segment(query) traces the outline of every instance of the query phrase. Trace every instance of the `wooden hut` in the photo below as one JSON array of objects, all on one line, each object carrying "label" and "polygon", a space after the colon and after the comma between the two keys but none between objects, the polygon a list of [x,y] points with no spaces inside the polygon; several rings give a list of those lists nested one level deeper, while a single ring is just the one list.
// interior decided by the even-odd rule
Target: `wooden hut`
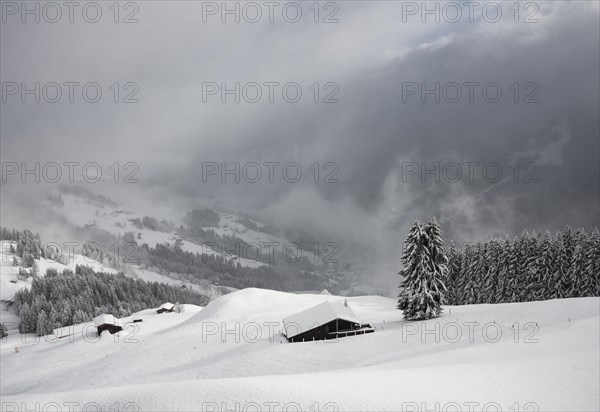
[{"label": "wooden hut", "polygon": [[291,316],[283,320],[286,339],[291,342],[297,342],[334,339],[342,337],[372,333],[374,330],[370,325],[361,323],[356,316],[350,307],[341,303],[328,301]]},{"label": "wooden hut", "polygon": [[157,309],[157,313],[159,314],[167,312],[174,312],[175,306],[174,304],[167,302],[163,304]]},{"label": "wooden hut", "polygon": [[116,333],[122,330],[122,327],[120,323],[113,315],[107,314],[101,314],[94,319],[97,329],[98,335],[101,335],[102,331],[107,330],[112,334]]}]

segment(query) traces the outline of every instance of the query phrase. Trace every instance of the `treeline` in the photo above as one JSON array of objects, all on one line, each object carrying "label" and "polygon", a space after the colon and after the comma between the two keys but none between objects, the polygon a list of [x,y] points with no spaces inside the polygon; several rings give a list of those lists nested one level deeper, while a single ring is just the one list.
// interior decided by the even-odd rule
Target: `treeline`
[{"label": "treeline", "polygon": [[[277,266],[286,266],[289,262],[286,261],[280,253],[269,254],[269,248],[263,245],[251,244],[233,235],[219,235],[212,228],[204,229],[198,225],[185,227],[181,225],[176,232],[181,238],[190,240],[196,243],[202,243],[213,249],[216,247],[216,252],[229,254]],[[299,261],[292,264],[296,267],[301,270],[309,272],[326,269],[316,265],[306,256],[302,256]],[[300,249],[305,253],[310,252],[311,257],[315,253],[319,253],[319,249],[314,249],[315,242],[310,242],[300,237],[294,240],[295,247]],[[286,245],[277,245],[281,247]]]},{"label": "treeline", "polygon": [[174,230],[175,226],[173,223],[163,219],[159,222],[156,218],[149,216],[144,216],[140,219],[141,218],[128,219],[134,226],[140,230],[146,228],[153,231],[157,231],[170,232]]},{"label": "treeline", "polygon": [[597,228],[589,233],[581,229],[574,231],[569,227],[555,235],[523,232],[521,236],[515,239],[492,240],[465,245],[464,250],[457,250],[452,244],[448,250],[448,274],[445,280],[447,291],[445,299],[447,304],[456,305],[486,303],[524,302],[528,301],[575,297],[600,296],[600,234]]},{"label": "treeline", "polygon": [[115,275],[102,272],[95,272],[88,267],[77,265],[74,273],[66,268],[61,274],[54,269],[48,269],[45,276],[33,278],[31,289],[22,289],[15,294],[14,302],[16,312],[20,317],[19,331],[23,333],[36,333],[40,336],[51,334],[55,328],[86,322],[103,313],[109,313],[119,317],[124,317],[144,309],[156,307],[167,301],[194,304],[204,306],[209,302],[208,297],[190,290],[155,282],[148,282],[127,277],[121,273]]},{"label": "treeline", "polygon": [[184,218],[184,222],[190,230],[201,229],[204,227],[218,227],[220,221],[220,217],[218,213],[210,209],[195,209],[188,212]]},{"label": "treeline", "polygon": [[[93,193],[87,189],[81,186],[69,184],[60,184],[59,189],[60,193],[65,194],[70,194],[78,197],[88,201],[88,203],[95,203],[99,205],[114,208],[118,207],[117,203],[111,199],[105,196]],[[60,200],[63,205],[62,198],[61,196]]]}]

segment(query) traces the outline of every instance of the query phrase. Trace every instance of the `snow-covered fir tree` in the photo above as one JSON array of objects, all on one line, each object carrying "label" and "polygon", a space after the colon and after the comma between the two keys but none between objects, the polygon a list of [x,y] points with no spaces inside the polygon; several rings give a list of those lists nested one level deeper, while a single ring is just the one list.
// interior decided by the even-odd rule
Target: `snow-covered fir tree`
[{"label": "snow-covered fir tree", "polygon": [[402,310],[406,320],[428,319],[439,316],[442,311],[441,305],[444,301],[444,293],[446,289],[443,280],[447,275],[447,259],[443,247],[444,242],[441,235],[441,231],[434,217],[424,228],[418,221],[414,223],[406,239],[402,261],[403,267],[400,273],[403,277],[398,303],[398,309]]},{"label": "snow-covered fir tree", "polygon": [[575,248],[570,267],[567,276],[569,278],[571,287],[568,293],[568,297],[578,297],[582,295],[582,291],[589,289],[592,280],[584,276],[585,272],[585,255],[583,247],[578,244]]},{"label": "snow-covered fir tree", "polygon": [[600,296],[600,231],[596,228],[589,236],[588,246],[586,249],[586,255],[585,276],[591,278],[591,282],[589,290],[586,291],[585,296]]},{"label": "snow-covered fir tree", "polygon": [[498,269],[497,286],[495,290],[495,294],[494,301],[497,303],[504,302],[505,297],[509,289],[509,285],[508,281],[509,279],[510,257],[511,248],[510,247],[510,241],[506,237],[499,247],[498,262]]},{"label": "snow-covered fir tree", "polygon": [[486,272],[484,278],[482,296],[481,300],[486,303],[496,303],[496,291],[498,287],[499,262],[500,248],[497,240],[493,240],[489,243],[484,260],[486,263]]},{"label": "snow-covered fir tree", "polygon": [[37,331],[37,335],[40,336],[44,336],[53,333],[53,329],[51,325],[49,324],[49,320],[44,310],[41,310],[37,317],[37,326],[36,324]]},{"label": "snow-covered fir tree", "polygon": [[447,278],[445,281],[448,291],[446,295],[446,299],[447,303],[452,305],[456,304],[457,298],[456,293],[458,288],[458,284],[461,268],[462,257],[455,247],[454,243],[451,243],[449,247],[447,255],[448,257],[448,273]]}]

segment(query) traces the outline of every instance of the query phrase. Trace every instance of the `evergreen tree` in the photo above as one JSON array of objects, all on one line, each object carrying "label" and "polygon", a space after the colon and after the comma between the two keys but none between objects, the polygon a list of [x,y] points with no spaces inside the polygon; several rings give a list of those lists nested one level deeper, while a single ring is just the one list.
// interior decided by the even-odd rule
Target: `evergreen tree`
[{"label": "evergreen tree", "polygon": [[578,245],[575,249],[567,277],[570,279],[571,288],[568,292],[568,297],[575,297],[584,296],[583,291],[587,290],[592,282],[590,278],[585,276],[585,256],[584,249]]},{"label": "evergreen tree", "polygon": [[25,253],[23,256],[23,260],[22,261],[24,266],[28,268],[32,267],[35,263],[34,257],[33,255],[29,253]]},{"label": "evergreen tree", "polygon": [[589,234],[589,241],[586,250],[584,276],[590,278],[590,283],[588,288],[585,292],[585,296],[600,296],[600,233],[597,228]]},{"label": "evergreen tree", "polygon": [[404,252],[402,258],[403,268],[400,273],[404,278],[400,286],[402,289],[399,295],[398,308],[403,311],[406,320],[428,319],[439,316],[442,312],[443,294],[446,289],[442,280],[447,274],[447,258],[443,250],[443,241],[440,230],[435,219],[432,219],[424,229],[418,221],[414,223],[406,239]]},{"label": "evergreen tree", "polygon": [[36,277],[40,274],[39,273],[38,265],[35,260],[32,262],[31,269],[31,276]]},{"label": "evergreen tree", "polygon": [[447,293],[446,295],[447,303],[452,305],[456,305],[457,299],[458,282],[461,270],[462,254],[457,251],[455,247],[454,243],[451,243],[448,252],[448,275],[445,281],[447,288]]},{"label": "evergreen tree", "polygon": [[538,277],[535,279],[537,290],[536,288],[535,300],[551,299],[552,297],[554,287],[553,283],[553,279],[556,268],[556,246],[550,233],[546,232],[540,244],[539,255],[537,262],[537,273]]},{"label": "evergreen tree", "polygon": [[45,311],[41,310],[38,315],[37,319],[36,330],[38,336],[44,336],[53,333],[53,329],[49,322],[48,318]]},{"label": "evergreen tree", "polygon": [[442,233],[435,217],[433,217],[424,228],[427,237],[428,254],[430,258],[429,262],[430,268],[434,278],[439,279],[444,292],[446,288],[443,282],[447,277],[448,273],[448,260],[443,245],[444,245],[444,241],[442,237]]},{"label": "evergreen tree", "polygon": [[575,236],[570,226],[567,226],[561,236],[562,240],[564,258],[567,268],[570,266],[574,254],[576,243]]},{"label": "evergreen tree", "polygon": [[499,303],[506,302],[508,297],[507,295],[509,290],[509,271],[511,259],[510,255],[512,251],[511,245],[509,240],[507,237],[502,243],[499,249],[498,264],[498,285],[495,292],[495,302]]},{"label": "evergreen tree", "polygon": [[517,292],[519,285],[519,278],[521,266],[521,260],[520,250],[518,246],[518,240],[515,240],[511,245],[508,253],[509,257],[509,264],[507,274],[507,292],[505,295],[505,302],[519,302],[519,296]]},{"label": "evergreen tree", "polygon": [[465,244],[463,254],[462,252],[461,267],[456,284],[456,290],[453,294],[455,297],[455,305],[462,305],[466,304],[470,290],[471,280],[469,277],[469,271],[472,259],[473,254],[471,245]]},{"label": "evergreen tree", "polygon": [[22,304],[18,314],[20,316],[19,331],[21,333],[31,333],[35,331],[35,329],[32,320],[32,314],[30,310],[29,303],[26,302]]},{"label": "evergreen tree", "polygon": [[525,292],[522,297],[524,301],[531,301],[538,300],[540,296],[540,292],[543,292],[544,288],[544,283],[539,270],[540,268],[540,260],[541,254],[538,249],[539,249],[540,239],[534,232],[527,240],[526,258],[524,264],[524,271],[523,278],[525,281]]},{"label": "evergreen tree", "polygon": [[0,323],[0,338],[4,338],[8,336],[7,328],[6,327],[4,323]]},{"label": "evergreen tree", "polygon": [[565,238],[568,245],[570,237],[558,234],[557,238],[556,253],[556,259],[555,272],[553,277],[554,289],[552,296],[554,298],[564,298],[569,296],[571,292],[571,281],[569,278],[569,271],[572,258],[567,246],[565,246]]},{"label": "evergreen tree", "polygon": [[79,324],[87,322],[89,318],[81,309],[78,309],[73,316],[73,320],[72,323],[75,324]]},{"label": "evergreen tree", "polygon": [[487,271],[486,272],[483,286],[481,303],[496,303],[496,294],[498,286],[499,264],[499,256],[500,254],[498,241],[492,240],[488,245],[486,252],[485,259]]}]

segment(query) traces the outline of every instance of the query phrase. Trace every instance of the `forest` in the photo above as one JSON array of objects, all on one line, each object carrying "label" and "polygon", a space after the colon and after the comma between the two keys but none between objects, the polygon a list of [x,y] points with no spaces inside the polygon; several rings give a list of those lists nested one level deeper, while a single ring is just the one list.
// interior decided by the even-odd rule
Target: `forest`
[{"label": "forest", "polygon": [[209,302],[208,297],[193,291],[157,282],[148,282],[128,277],[122,274],[112,274],[94,271],[88,267],[77,265],[75,272],[66,269],[60,273],[53,269],[48,269],[45,276],[33,277],[31,289],[22,289],[15,294],[14,302],[16,314],[20,316],[19,332],[24,333],[36,333],[40,336],[51,334],[55,328],[91,321],[96,316],[103,313],[108,313],[120,318],[144,309],[157,307],[166,302],[194,304],[204,306]]},{"label": "forest", "polygon": [[468,244],[461,251],[451,244],[447,250],[448,264],[448,274],[445,280],[447,290],[446,303],[451,305],[520,302],[575,297],[600,296],[600,234],[597,228],[587,233],[584,229],[574,230],[568,226],[562,231],[554,234],[529,233],[525,230],[517,239],[496,239]]}]

